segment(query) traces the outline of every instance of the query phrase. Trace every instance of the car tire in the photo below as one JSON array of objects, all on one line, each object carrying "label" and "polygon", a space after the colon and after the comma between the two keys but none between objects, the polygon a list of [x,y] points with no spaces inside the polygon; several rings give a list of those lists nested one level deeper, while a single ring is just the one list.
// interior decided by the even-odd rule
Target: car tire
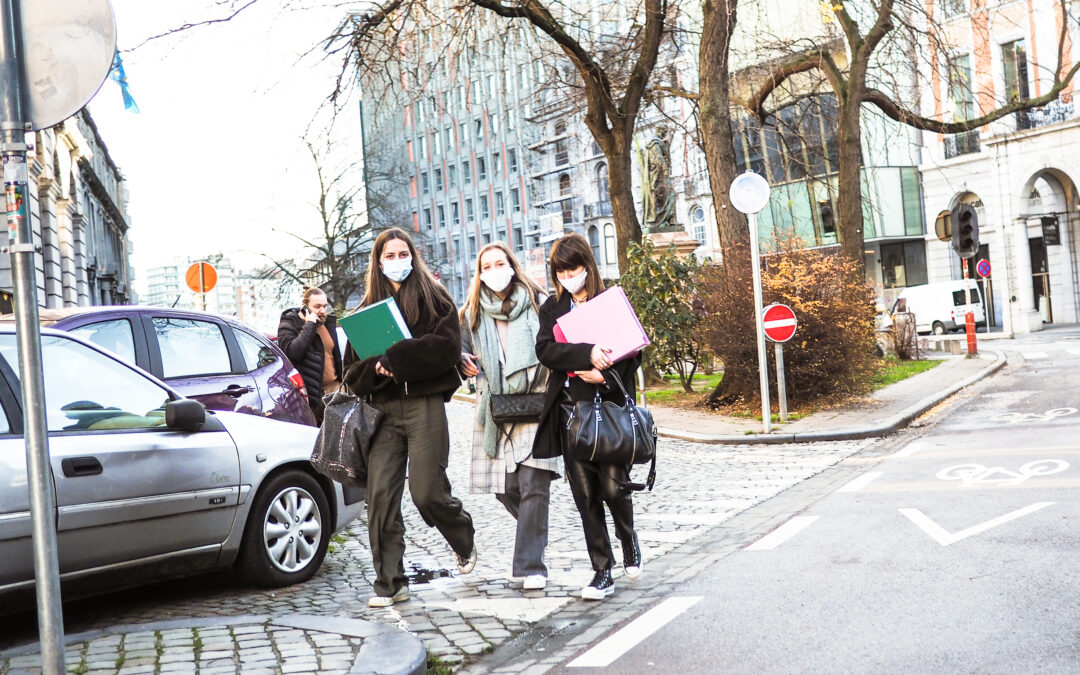
[{"label": "car tire", "polygon": [[932,330],[933,334],[938,335],[943,335],[947,332],[943,323],[939,321],[935,321],[932,325]]},{"label": "car tire", "polygon": [[314,575],[324,560],[332,530],[331,514],[326,494],[313,477],[299,470],[291,469],[275,476],[261,487],[249,515],[236,565],[237,571],[244,582],[263,587],[282,587],[306,581]]}]

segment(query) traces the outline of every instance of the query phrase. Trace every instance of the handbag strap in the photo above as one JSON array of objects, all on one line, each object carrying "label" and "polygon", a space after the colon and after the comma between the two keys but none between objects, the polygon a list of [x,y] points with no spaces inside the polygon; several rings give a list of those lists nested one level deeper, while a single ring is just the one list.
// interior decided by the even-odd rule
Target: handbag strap
[{"label": "handbag strap", "polygon": [[[630,481],[624,481],[607,476],[608,479],[613,480],[622,487],[630,491],[652,490],[655,482],[656,472],[656,454],[654,450],[648,474],[645,483],[637,483]],[[628,407],[637,420],[638,424],[644,429],[644,422],[638,413],[636,404],[627,391],[618,372],[611,369],[610,373],[618,387],[623,394]],[[599,472],[591,463],[582,462],[583,467],[601,476]],[[600,386],[596,384],[596,393],[594,399],[595,406],[600,398]]]}]

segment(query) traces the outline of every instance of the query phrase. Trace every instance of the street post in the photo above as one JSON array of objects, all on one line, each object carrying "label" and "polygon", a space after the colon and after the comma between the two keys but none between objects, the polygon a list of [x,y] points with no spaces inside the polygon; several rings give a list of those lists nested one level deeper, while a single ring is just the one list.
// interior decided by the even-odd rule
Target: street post
[{"label": "street post", "polygon": [[783,343],[789,340],[793,337],[797,327],[797,320],[794,311],[786,305],[775,303],[764,308],[761,315],[761,320],[765,337],[774,343],[780,419],[783,423],[787,421],[787,404],[786,381],[783,353]]},{"label": "street post", "polygon": [[56,505],[48,443],[37,295],[35,252],[29,203],[26,136],[32,132],[27,113],[26,73],[23,57],[21,6],[20,0],[0,0],[0,10],[3,14],[0,42],[0,151],[2,155],[8,230],[7,251],[10,255],[13,274],[14,308],[22,399],[28,488],[31,514],[31,533],[36,584],[37,615],[43,673],[64,673],[64,640],[55,515]]},{"label": "street post", "polygon": [[762,292],[757,215],[768,203],[770,192],[770,185],[762,176],[748,171],[735,178],[730,187],[729,196],[733,206],[748,217],[750,240],[754,306],[753,310],[756,334],[764,434],[771,433],[771,407],[769,399],[769,388],[765,339],[761,317],[762,303]]}]

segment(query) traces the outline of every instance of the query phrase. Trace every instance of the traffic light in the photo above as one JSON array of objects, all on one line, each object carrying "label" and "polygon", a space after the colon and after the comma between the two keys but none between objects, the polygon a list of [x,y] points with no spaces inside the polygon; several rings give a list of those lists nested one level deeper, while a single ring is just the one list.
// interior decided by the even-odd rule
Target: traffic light
[{"label": "traffic light", "polygon": [[963,203],[955,207],[951,213],[952,235],[952,246],[960,258],[965,259],[974,257],[978,253],[979,243],[978,216],[975,208],[969,204]]}]

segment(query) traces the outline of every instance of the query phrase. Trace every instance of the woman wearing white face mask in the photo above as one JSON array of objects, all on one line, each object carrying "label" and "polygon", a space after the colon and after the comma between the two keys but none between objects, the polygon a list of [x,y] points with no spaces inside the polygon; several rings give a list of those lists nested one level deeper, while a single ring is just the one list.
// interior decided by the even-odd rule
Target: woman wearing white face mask
[{"label": "woman wearing white face mask", "polygon": [[470,469],[470,492],[493,493],[517,521],[512,573],[516,577],[524,577],[523,588],[535,590],[546,587],[547,571],[543,558],[548,536],[548,513],[550,481],[559,475],[559,458],[537,459],[531,456],[537,423],[498,424],[491,417],[490,394],[516,394],[545,391],[547,372],[539,363],[535,351],[536,334],[539,328],[538,307],[543,298],[541,289],[526,276],[510,249],[502,241],[485,245],[478,255],[476,272],[462,314],[464,352],[460,369],[464,375],[477,378],[477,401]]},{"label": "woman wearing white face mask", "polygon": [[393,296],[413,336],[389,347],[384,354],[359,360],[350,345],[345,352],[343,381],[355,395],[367,398],[385,414],[369,446],[367,487],[368,529],[376,576],[370,607],[385,607],[410,599],[403,561],[405,546],[401,502],[407,472],[411,497],[424,521],[439,530],[456,555],[460,573],[471,573],[477,558],[472,519],[452,493],[445,469],[449,452],[449,436],[445,405],[460,384],[457,369],[461,354],[460,326],[455,304],[445,289],[434,279],[417,253],[410,236],[402,230],[394,228],[383,231],[374,242],[367,277],[367,288],[362,307]]},{"label": "woman wearing white face mask", "polygon": [[631,580],[636,579],[642,570],[642,556],[633,520],[633,507],[630,493],[623,485],[629,482],[628,467],[619,465],[578,461],[565,451],[564,431],[567,422],[560,404],[593,400],[598,388],[603,399],[622,405],[624,396],[610,373],[617,372],[631,397],[635,396],[635,374],[641,363],[640,354],[613,363],[604,345],[557,342],[553,329],[558,318],[603,292],[604,288],[594,256],[586,239],[575,233],[563,236],[553,244],[549,259],[551,280],[556,292],[540,308],[536,352],[541,363],[551,370],[544,409],[533,447],[533,457],[540,458],[563,456],[567,478],[582,521],[587,549],[594,572],[593,580],[581,590],[581,597],[587,600],[601,600],[615,592],[611,572],[614,562],[604,508],[610,513],[622,549],[624,575]]}]

